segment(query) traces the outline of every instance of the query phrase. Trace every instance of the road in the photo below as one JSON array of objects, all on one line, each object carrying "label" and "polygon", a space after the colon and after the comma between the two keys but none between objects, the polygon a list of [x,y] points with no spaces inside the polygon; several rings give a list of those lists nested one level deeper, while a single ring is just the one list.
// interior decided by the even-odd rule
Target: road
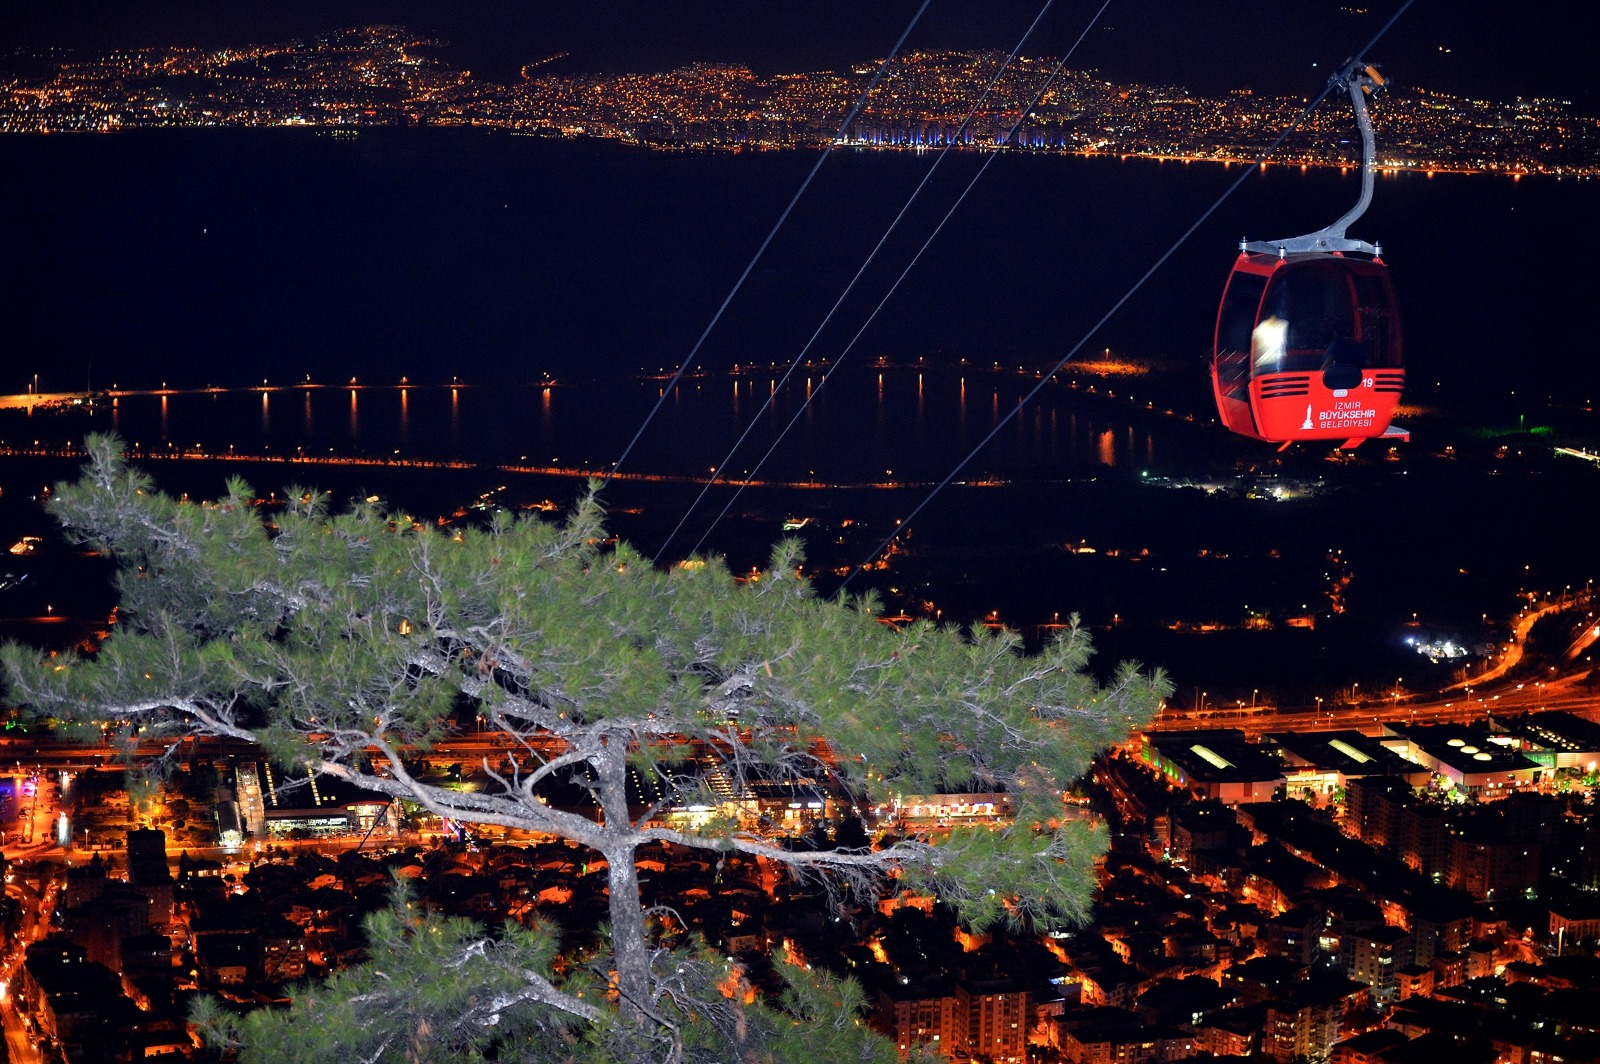
[{"label": "road", "polygon": [[1483,662],[1479,673],[1436,692],[1408,694],[1396,687],[1390,695],[1340,702],[1317,701],[1316,705],[1298,707],[1246,706],[1204,708],[1165,706],[1151,731],[1170,731],[1203,728],[1238,728],[1253,738],[1276,732],[1347,728],[1378,735],[1388,723],[1466,723],[1491,715],[1514,715],[1558,709],[1600,722],[1600,691],[1584,686],[1588,665],[1578,666],[1569,654],[1566,674],[1551,673],[1549,679],[1510,683],[1506,678],[1522,661],[1528,635],[1535,624],[1546,616],[1590,602],[1587,591],[1527,606],[1513,619],[1511,631],[1500,651]]},{"label": "road", "polygon": [[1151,731],[1168,731],[1201,728],[1238,728],[1253,738],[1277,732],[1337,729],[1355,729],[1378,735],[1388,723],[1409,724],[1467,723],[1492,714],[1511,716],[1547,710],[1562,710],[1593,721],[1600,721],[1600,693],[1583,685],[1582,675],[1570,675],[1543,682],[1480,687],[1476,681],[1458,691],[1446,691],[1423,696],[1400,696],[1322,707],[1279,709],[1268,707],[1208,711],[1201,717],[1189,711],[1163,714]]},{"label": "road", "polygon": [[36,869],[41,886],[36,887],[28,881],[27,870],[14,863],[6,873],[5,892],[21,905],[20,932],[16,939],[7,943],[6,951],[0,959],[0,1025],[3,1029],[11,1064],[40,1064],[42,1057],[35,1042],[32,1029],[27,1025],[18,1009],[15,995],[20,969],[27,946],[48,934],[50,913],[54,907],[59,882],[48,869]]}]

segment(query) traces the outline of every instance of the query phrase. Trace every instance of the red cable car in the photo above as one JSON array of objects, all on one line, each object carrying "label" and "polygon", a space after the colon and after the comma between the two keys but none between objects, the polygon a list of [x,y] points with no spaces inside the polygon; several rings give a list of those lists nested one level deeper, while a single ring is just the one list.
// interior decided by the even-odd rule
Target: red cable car
[{"label": "red cable car", "polygon": [[1265,242],[1242,242],[1219,309],[1210,368],[1219,417],[1226,428],[1238,434],[1287,446],[1298,441],[1336,440],[1349,449],[1372,437],[1409,441],[1409,432],[1390,423],[1403,389],[1404,375],[1399,317],[1393,290],[1378,246],[1344,236],[1347,225],[1365,211],[1372,196],[1374,144],[1364,96],[1384,83],[1375,68],[1354,61],[1333,80],[1350,91],[1364,145],[1362,194],[1356,206],[1331,226],[1306,236]]}]

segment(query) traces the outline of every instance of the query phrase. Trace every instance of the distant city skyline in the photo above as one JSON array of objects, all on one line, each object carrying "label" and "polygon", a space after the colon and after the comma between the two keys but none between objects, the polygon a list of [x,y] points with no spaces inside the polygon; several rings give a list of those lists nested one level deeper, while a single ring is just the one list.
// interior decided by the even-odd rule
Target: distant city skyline
[{"label": "distant city skyline", "polygon": [[[33,72],[19,72],[0,85],[0,132],[108,132],[136,128],[306,125],[327,128],[451,125],[612,139],[654,146],[734,149],[807,147],[827,143],[870,83],[877,60],[863,57],[836,69],[759,74],[742,64],[698,63],[667,70],[585,75],[560,73],[566,52],[529,60],[509,86],[454,67],[440,41],[405,25],[368,25],[280,41],[206,48],[172,45],[115,48],[99,54],[42,53]],[[1058,57],[1021,55],[1008,64],[1000,52],[905,50],[842,137],[846,144],[876,148],[987,147],[1003,143],[1040,151],[1250,162],[1301,121],[1305,95],[1271,95],[1239,89],[1211,97],[1176,83],[1115,83],[1078,67],[1057,68]],[[1565,100],[1486,101],[1404,87],[1387,94],[1378,116],[1381,168],[1584,175],[1600,174],[1600,129]],[[1358,164],[1347,102],[1339,92],[1271,153],[1275,163],[1344,166]]]},{"label": "distant city skyline", "polygon": [[[217,5],[184,0],[158,5],[86,0],[71,5],[38,5],[10,13],[0,32],[0,66],[36,49],[258,44],[369,23],[398,23],[449,42],[451,65],[491,80],[512,81],[523,63],[564,52],[559,74],[638,72],[701,62],[746,64],[758,74],[836,68],[887,52],[920,6],[920,0],[863,5],[824,0],[818,3],[752,4],[713,0],[691,4],[614,0],[522,4],[506,0],[442,6],[414,0],[341,0]],[[1330,70],[1363,46],[1400,7],[1399,2],[1377,5],[1348,0],[1308,0],[1287,6],[1260,0],[1218,0],[1205,4],[1163,0],[1102,6],[1096,1],[1051,4],[1022,51],[1032,55],[1064,54],[1092,22],[1072,65],[1115,81],[1179,83],[1204,94],[1244,88],[1272,94],[1314,94]],[[1467,97],[1567,99],[1591,109],[1598,94],[1590,65],[1600,34],[1571,20],[1567,9],[1539,2],[1516,9],[1470,0],[1447,5],[1415,5],[1404,13],[1367,58],[1384,63],[1399,83]],[[1035,0],[997,0],[983,4],[933,0],[907,39],[906,48],[929,50],[1009,50],[1043,6]]]}]

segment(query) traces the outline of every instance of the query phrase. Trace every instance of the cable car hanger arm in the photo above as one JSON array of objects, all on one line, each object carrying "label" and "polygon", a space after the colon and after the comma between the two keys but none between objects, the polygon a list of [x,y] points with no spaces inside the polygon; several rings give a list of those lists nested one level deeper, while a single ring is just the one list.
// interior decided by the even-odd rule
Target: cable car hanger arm
[{"label": "cable car hanger arm", "polygon": [[1361,191],[1356,205],[1331,225],[1303,236],[1267,241],[1240,241],[1240,251],[1282,255],[1298,252],[1358,252],[1376,256],[1382,253],[1378,245],[1345,236],[1346,229],[1364,213],[1372,200],[1375,168],[1375,138],[1365,96],[1383,87],[1386,81],[1376,67],[1357,57],[1350,60],[1341,70],[1330,78],[1329,87],[1344,87],[1350,96],[1363,146]]}]

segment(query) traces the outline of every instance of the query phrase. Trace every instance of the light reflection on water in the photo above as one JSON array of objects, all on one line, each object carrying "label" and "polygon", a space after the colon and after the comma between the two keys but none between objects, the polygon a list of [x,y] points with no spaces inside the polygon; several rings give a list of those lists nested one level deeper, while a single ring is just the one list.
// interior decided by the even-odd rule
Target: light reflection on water
[{"label": "light reflection on water", "polygon": [[[724,220],[770,216],[769,190],[793,186],[810,161],[790,152],[689,158],[560,141],[407,129],[348,143],[248,131],[16,142],[18,200],[33,204],[12,233],[16,260],[43,264],[19,275],[8,334],[17,352],[59,351],[57,367],[12,359],[11,392],[42,367],[60,388],[88,379],[88,360],[115,356],[125,384],[197,387],[216,381],[219,336],[240,381],[314,370],[326,380],[372,382],[447,368],[479,386],[365,387],[347,403],[337,389],[131,396],[92,416],[0,417],[0,440],[73,439],[109,425],[130,441],[252,451],[610,465],[660,394],[658,383],[628,379],[641,352],[672,366],[726,287],[715,269],[664,287],[655,250],[695,247],[699,262],[741,262],[748,228]],[[1230,439],[1212,424],[1203,374],[1184,378],[1176,417],[1051,386],[979,454],[963,479],[1004,476],[1015,488],[951,489],[925,516],[893,579],[911,586],[910,563],[926,563],[927,593],[956,617],[962,595],[979,617],[997,606],[1018,623],[1079,609],[1093,622],[1185,618],[1236,623],[1245,609],[1318,609],[1330,547],[1351,558],[1350,618],[1494,615],[1527,580],[1587,580],[1594,554],[1586,464],[1526,470],[1516,458],[1471,463],[1427,458],[1472,436],[1425,423],[1401,463],[1350,469],[1301,454],[1299,469],[1344,485],[1332,499],[1281,505],[1139,486],[1137,474],[1269,466],[1272,450]],[[1507,308],[1584,304],[1588,275],[1554,255],[1509,272],[1483,270],[1482,247],[1515,247],[1594,215],[1589,185],[1465,178],[1389,181],[1368,219],[1393,250],[1418,388],[1410,401],[1481,404],[1493,426],[1544,416],[1544,396],[1593,397],[1598,361],[1552,358],[1505,361],[1506,350],[1569,350],[1562,316],[1511,314]],[[1221,170],[1019,156],[993,173],[995,203],[1027,205],[1031,228],[1115,253],[1059,257],[1043,272],[1033,254],[990,258],[992,230],[947,231],[893,329],[868,341],[895,360],[949,350],[1050,360],[1144,268],[1143,248],[1168,246],[1173,220],[1194,217],[1232,177]],[[753,464],[812,395],[772,462],[774,476],[846,482],[940,479],[1014,407],[1027,379],[954,366],[955,355],[925,373],[897,371],[846,371],[821,391],[809,370],[779,389],[766,368],[736,399],[722,377],[679,386],[629,460],[632,470],[704,475],[754,419],[748,450],[728,461],[734,473]],[[1302,216],[1307,197],[1347,205],[1348,177],[1276,169],[1251,182],[1094,341],[1144,357],[1189,358],[1204,348],[1235,238]],[[708,348],[709,364],[798,349],[809,322],[773,322],[773,306],[824,306],[850,254],[818,244],[771,266]],[[865,232],[921,159],[876,154],[840,160],[838,191],[817,201],[820,234]],[[1222,637],[1181,637],[1193,658],[1155,650],[1144,632],[1128,650],[1218,694]],[[898,509],[921,492],[768,493],[764,506],[804,505],[822,527],[871,497]],[[1376,655],[1327,652],[1285,657],[1282,668],[1311,683],[1321,668],[1345,684]],[[219,261],[195,255],[189,234],[219,218],[257,253]],[[511,173],[572,209],[507,217],[500,183]],[[442,285],[416,290],[416,246],[470,246]],[[344,300],[298,313],[308,263],[326,265]],[[127,299],[127,261],[174,282]],[[675,521],[684,487],[670,484],[651,504]],[[999,330],[986,308],[1018,304],[1050,310],[1012,315]],[[216,464],[166,463],[161,476],[214,474]],[[522,368],[507,350],[538,336],[536,363]],[[300,197],[306,173],[340,194]],[[526,391],[540,370],[563,379],[561,387]],[[620,366],[608,382],[576,379],[598,367]],[[1100,552],[1067,555],[1052,545],[1082,542]],[[264,467],[260,487],[283,486],[277,467]],[[105,303],[120,313],[83,316],[77,308]],[[421,219],[422,229],[387,224],[399,215]],[[374,330],[371,307],[399,327]],[[1282,634],[1321,642],[1325,629]],[[374,186],[376,169],[406,178]],[[408,491],[425,478],[395,470]],[[352,222],[373,240],[349,240]]]},{"label": "light reflection on water", "polygon": [[[1108,653],[1161,663],[1214,692],[1240,674],[1254,686],[1302,686],[1313,695],[1370,667],[1415,687],[1436,671],[1388,646],[1389,620],[1404,625],[1418,610],[1438,623],[1484,627],[1529,579],[1583,580],[1594,551],[1575,512],[1592,469],[1579,461],[1538,468],[1535,480],[1505,459],[1485,478],[1484,465],[1410,449],[1402,462],[1333,467],[1306,452],[1296,475],[1329,479],[1331,494],[1288,504],[1248,501],[1231,462],[1243,453],[1264,465],[1270,452],[1235,441],[1213,425],[1082,385],[1049,385],[1002,430],[913,527],[909,550],[884,577],[913,602],[934,601],[948,618],[979,617],[999,607],[1007,622],[1026,626],[1055,612],[1082,611]],[[932,367],[840,372],[821,390],[817,375],[779,387],[769,375],[689,380],[675,387],[630,460],[628,472],[682,477],[679,483],[607,489],[616,511],[643,504],[623,533],[649,552],[682,513],[690,493],[748,427],[747,447],[728,462],[727,477],[739,481],[792,420],[796,425],[760,477],[807,487],[751,493],[708,549],[735,554],[752,542],[758,564],[790,511],[815,519],[808,533],[818,563],[852,562],[982,440],[1033,386],[1026,377]],[[480,463],[604,471],[663,392],[658,380],[625,379],[507,387],[428,385],[173,391],[123,395],[89,413],[0,412],[0,442],[77,442],[86,432],[111,428],[148,453],[199,446],[212,453],[366,457]],[[247,471],[262,491],[296,480],[329,486],[355,483],[399,498],[422,483],[417,472],[272,467]],[[1329,550],[1338,547],[1354,576],[1345,619],[1310,630],[1285,628],[1282,618],[1325,608]],[[1229,491],[1168,490],[1148,484],[1186,463],[1210,470]],[[163,483],[212,492],[189,479],[232,471],[215,463],[151,463]],[[526,477],[516,490],[569,500],[578,482]],[[1271,660],[1251,660],[1267,638],[1238,627],[1248,613],[1275,619]],[[1174,636],[1169,622],[1219,623],[1229,635]],[[826,555],[849,517],[863,521],[862,539]],[[713,503],[697,513],[679,550],[687,550],[720,508]],[[888,477],[906,486],[899,491],[810,489],[810,484],[878,485]],[[1541,521],[1524,521],[1526,493],[1542,486]],[[1437,515],[1458,509],[1471,497],[1473,522],[1438,523]],[[475,496],[455,492],[443,500],[447,509]]]},{"label": "light reflection on water", "polygon": [[[984,441],[967,473],[1025,481],[1152,464],[1163,450],[1157,439],[1180,429],[1133,409],[1052,386],[1022,407],[1028,381],[922,367],[838,373],[825,389],[815,375],[780,386],[776,378],[737,377],[711,388],[714,379],[680,381],[646,432],[630,464],[638,471],[680,476],[720,466],[742,434],[746,441],[727,466],[741,476],[771,450],[766,473],[776,479],[808,476],[838,483],[871,480],[938,481]],[[307,452],[498,463],[553,461],[602,469],[613,462],[663,390],[658,381],[627,379],[617,382],[581,381],[507,388],[424,385],[267,388],[122,394],[93,413],[35,421],[30,432],[47,424],[68,440],[94,429],[111,429],[126,439],[253,453]],[[253,403],[256,417],[239,416]]]}]

